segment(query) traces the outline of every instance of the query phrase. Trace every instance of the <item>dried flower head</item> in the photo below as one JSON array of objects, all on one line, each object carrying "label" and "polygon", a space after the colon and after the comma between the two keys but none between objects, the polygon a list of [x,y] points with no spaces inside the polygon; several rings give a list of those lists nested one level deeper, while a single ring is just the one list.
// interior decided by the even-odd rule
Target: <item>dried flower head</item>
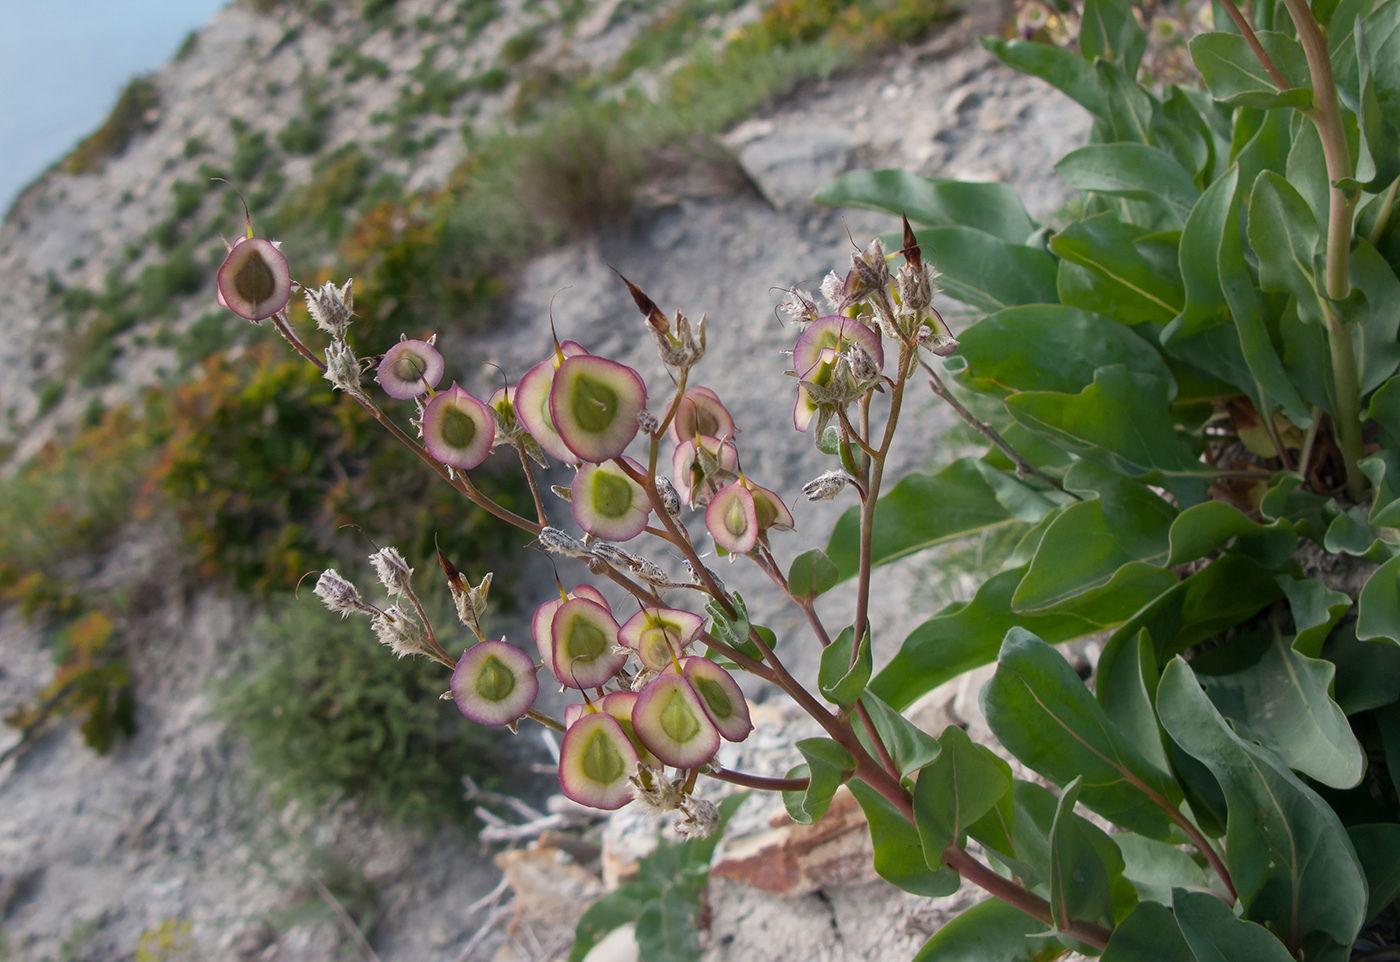
[{"label": "dried flower head", "polygon": [[428,655],[430,651],[423,628],[414,617],[405,610],[392,606],[376,613],[372,620],[371,625],[379,641],[387,647],[399,658],[409,655]]},{"label": "dried flower head", "polygon": [[413,571],[402,556],[393,546],[381,548],[369,557],[378,578],[390,596],[412,596],[411,578]]},{"label": "dried flower head", "polygon": [[323,376],[338,389],[361,401],[367,402],[369,399],[361,383],[363,373],[361,363],[345,340],[334,340],[325,349],[326,370]]},{"label": "dried flower head", "polygon": [[313,592],[316,596],[320,597],[328,609],[345,617],[352,613],[358,613],[373,616],[379,614],[378,609],[364,602],[355,586],[333,569],[325,569],[319,577]]},{"label": "dried flower head", "polygon": [[834,470],[822,474],[803,485],[802,491],[809,501],[829,501],[834,499],[844,488],[851,478],[844,471]]},{"label": "dried flower head", "polygon": [[683,798],[680,804],[681,815],[675,826],[676,832],[684,839],[706,839],[717,829],[719,821],[719,810],[713,802],[690,795]]},{"label": "dried flower head", "polygon": [[318,328],[330,334],[334,339],[343,340],[350,318],[353,313],[353,279],[347,279],[342,287],[336,288],[332,282],[328,281],[320,288],[309,288],[305,290],[305,299],[309,313],[316,323]]}]

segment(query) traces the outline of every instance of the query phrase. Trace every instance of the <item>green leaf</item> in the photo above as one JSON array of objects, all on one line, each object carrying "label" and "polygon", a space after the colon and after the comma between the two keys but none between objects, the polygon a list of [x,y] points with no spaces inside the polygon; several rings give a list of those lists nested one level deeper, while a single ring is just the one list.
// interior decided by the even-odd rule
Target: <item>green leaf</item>
[{"label": "green leaf", "polygon": [[1023,627],[1052,642],[1064,641],[1117,626],[1174,584],[1176,578],[1169,570],[1132,568],[1123,570],[1101,595],[1046,613],[1012,613],[1010,599],[1026,570],[1025,566],[1001,572],[982,584],[971,602],[964,605],[953,605],[912,631],[888,666],[873,678],[870,689],[894,707],[905,707],[934,687],[995,659],[1003,638],[1012,627]]},{"label": "green leaf", "polygon": [[1113,213],[1101,213],[1073,223],[1050,240],[1051,250],[1065,260],[1088,269],[1104,287],[1106,296],[1117,309],[1108,315],[1126,323],[1138,323],[1145,320],[1164,325],[1180,313],[1185,298],[1178,267],[1153,262],[1137,244],[1151,232],[1120,220]]},{"label": "green leaf", "polygon": [[1255,181],[1248,205],[1248,235],[1251,246],[1258,256],[1260,285],[1265,291],[1286,291],[1296,297],[1301,305],[1308,304],[1311,310],[1302,314],[1305,318],[1318,313],[1314,259],[1320,234],[1317,223],[1307,203],[1293,186],[1277,172],[1263,171]]},{"label": "green leaf", "polygon": [[[937,740],[916,726],[872,692],[867,691],[860,697],[880,738],[892,757],[902,777],[920,769],[936,758],[941,749]],[[864,726],[856,726],[857,735],[864,734]]]},{"label": "green leaf", "polygon": [[1092,65],[1072,51],[1032,42],[991,37],[980,37],[981,44],[998,59],[1014,70],[1040,78],[1063,92],[1097,117],[1107,118],[1107,107],[1103,92]]},{"label": "green leaf", "polygon": [[1329,694],[1335,670],[1333,663],[1305,656],[1292,648],[1277,631],[1260,661],[1245,670],[1229,675],[1201,676],[1200,680],[1219,712],[1231,721],[1237,734],[1275,752],[1290,767],[1326,785],[1340,789],[1352,788],[1360,781],[1365,765],[1364,755],[1344,715]]},{"label": "green leaf", "polygon": [[1217,254],[1217,265],[1221,288],[1229,305],[1246,362],[1260,388],[1273,402],[1282,406],[1286,415],[1296,424],[1311,424],[1311,410],[1299,395],[1275,348],[1265,323],[1261,297],[1245,259],[1243,242],[1239,231],[1232,227],[1238,220],[1243,191],[1237,189],[1233,194]]},{"label": "green leaf", "polygon": [[[751,625],[744,600],[737,592],[733,592],[733,601],[737,616],[731,618],[720,604],[713,600],[707,603],[706,611],[712,618],[710,630],[714,637],[756,660],[761,660],[762,654],[750,637],[749,630],[756,630],[762,634],[771,649],[777,640],[772,631],[764,627]],[[728,668],[736,668],[733,662],[719,656],[713,656],[716,663]]]},{"label": "green leaf", "polygon": [[1269,75],[1243,37],[1233,33],[1217,32],[1201,34],[1190,40],[1189,47],[1192,57],[1213,97],[1230,105],[1260,109],[1279,107],[1309,107],[1312,99],[1308,66],[1301,44],[1287,35],[1266,30],[1256,33],[1259,41],[1292,89],[1281,88]]},{"label": "green leaf", "polygon": [[[1319,931],[1343,946],[1351,943],[1364,919],[1365,881],[1355,855],[1337,817],[1329,806],[1270,753],[1238,737],[1208,699],[1188,665],[1178,656],[1167,665],[1158,688],[1157,707],[1164,727],[1177,744],[1208,767],[1225,793],[1228,809],[1226,856],[1233,883],[1249,917],[1303,937]],[[1183,920],[1183,931],[1198,953],[1201,949]]]},{"label": "green leaf", "polygon": [[1174,893],[1173,907],[1179,929],[1199,962],[1296,962],[1283,944],[1269,931],[1256,923],[1236,918],[1231,908],[1214,895],[1181,889]]},{"label": "green leaf", "polygon": [[854,171],[841,175],[820,188],[813,198],[817,203],[830,206],[853,206],[906,215],[913,224],[925,226],[961,226],[976,229],[1012,244],[1023,244],[1036,228],[1016,192],[1004,183],[970,182],[921,177],[902,168],[875,171]]},{"label": "green leaf", "polygon": [[[1374,71],[1368,43],[1362,25],[1358,20],[1354,33],[1360,83],[1359,100],[1359,147],[1356,178],[1366,190],[1379,193],[1400,174],[1400,136],[1397,132],[1397,124],[1386,116],[1377,76],[1378,71]],[[1400,45],[1392,43],[1388,52],[1393,57]],[[1393,68],[1383,68],[1382,76],[1395,74]],[[1393,95],[1395,91],[1393,86],[1387,93]],[[1393,103],[1391,109],[1392,116],[1396,113]]]},{"label": "green leaf", "polygon": [[[883,564],[949,540],[1015,523],[1016,519],[1000,502],[972,458],[964,458],[954,462],[935,475],[912,473],[901,479],[889,493],[879,498],[874,515],[872,535],[873,564]],[[859,572],[859,509],[852,507],[838,520],[825,552],[835,565],[843,581]]]},{"label": "green leaf", "polygon": [[961,880],[957,873],[946,867],[936,870],[930,869],[925,859],[918,832],[890,802],[861,780],[852,780],[847,784],[866,815],[872,839],[874,868],[882,878],[906,892],[929,898],[945,897],[957,891]]},{"label": "green leaf", "polygon": [[[946,226],[917,230],[915,236],[925,258],[933,263],[941,273],[939,284],[947,295],[984,311],[994,312],[1013,305],[1056,301],[1056,260],[1041,249],[1014,243],[969,227]],[[903,244],[900,235],[889,235],[886,239],[896,249]]]},{"label": "green leaf", "polygon": [[1113,140],[1154,144],[1153,120],[1158,106],[1156,100],[1118,65],[1104,60],[1094,62],[1095,75],[1104,94],[1108,123]]},{"label": "green leaf", "polygon": [[587,909],[580,918],[575,930],[575,941],[568,957],[568,962],[581,962],[593,947],[613,930],[638,920],[647,905],[660,896],[660,891],[653,885],[647,883],[631,882],[604,896]]},{"label": "green leaf", "polygon": [[1044,610],[1107,585],[1122,567],[1133,562],[1159,564],[1166,562],[1169,548],[1168,533],[1176,511],[1146,486],[1124,480],[1106,489],[1101,498],[1073,503],[1058,514],[1047,528],[1028,570],[1012,599],[1012,607],[1019,612]]},{"label": "green leaf", "polygon": [[1010,631],[1002,647],[996,672],[982,691],[982,704],[990,729],[1016,758],[1054,783],[1064,785],[1076,777],[1083,777],[1083,804],[1114,823],[1152,838],[1167,838],[1172,822],[1167,813],[1181,802],[1182,793],[1169,774],[1155,767],[1120,733],[1068,663],[1057,651],[1023,629]]},{"label": "green leaf", "polygon": [[865,632],[854,659],[852,658],[853,628],[849,625],[821,653],[818,683],[824,697],[843,708],[850,708],[861,695],[872,674],[872,659],[869,628]]},{"label": "green leaf", "polygon": [[1097,368],[1121,363],[1134,373],[1154,375],[1168,381],[1171,375],[1157,350],[1122,324],[1089,312],[1058,304],[1014,306],[982,319],[960,333],[957,356],[967,365],[959,380],[981,392],[1049,391],[1074,394],[1092,383]]},{"label": "green leaf", "polygon": [[1101,957],[1102,962],[1197,962],[1184,938],[1171,911],[1154,901],[1143,901],[1120,923],[1114,928],[1111,938]]},{"label": "green leaf", "polygon": [[[1400,647],[1388,641],[1358,641],[1355,636],[1355,622],[1346,622],[1334,632],[1324,655],[1337,666],[1333,697],[1348,716],[1367,710],[1389,705],[1400,698]],[[1396,759],[1392,772],[1400,771],[1400,758]]]},{"label": "green leaf", "polygon": [[1357,637],[1361,640],[1383,639],[1400,645],[1400,555],[1388,561],[1375,571],[1362,589],[1358,601]]},{"label": "green leaf", "polygon": [[698,907],[695,893],[686,891],[683,886],[669,886],[662,890],[658,898],[648,903],[636,920],[635,934],[640,957],[660,962],[698,962],[700,955],[699,935],[696,926]]},{"label": "green leaf", "polygon": [[1055,170],[1065,182],[1078,189],[1157,203],[1171,215],[1179,226],[1183,224],[1200,195],[1191,174],[1171,155],[1154,147],[1133,143],[1092,144],[1073,151],[1056,163]]},{"label": "green leaf", "polygon": [[1208,188],[1191,210],[1183,229],[1179,250],[1179,260],[1185,295],[1185,302],[1181,313],[1161,336],[1165,348],[1173,341],[1189,339],[1228,320],[1229,306],[1222,291],[1217,261],[1220,242],[1232,204],[1239,169],[1232,166]]},{"label": "green leaf", "polygon": [[938,739],[942,749],[936,759],[922,769],[915,784],[913,804],[916,825],[927,865],[934,870],[943,866],[942,852],[951,843],[963,844],[967,828],[985,815],[1011,790],[1012,782],[1009,765],[985,747],[973,743],[963,730],[950,725]]},{"label": "green leaf", "polygon": [[1329,588],[1319,581],[1305,578],[1301,579],[1284,575],[1279,577],[1279,582],[1289,602],[1296,633],[1292,646],[1299,653],[1310,658],[1320,657],[1325,642],[1333,627],[1352,606],[1352,601],[1346,594]]},{"label": "green leaf", "polygon": [[1119,473],[1158,483],[1165,478],[1179,496],[1195,493],[1195,486],[1181,488],[1177,482],[1188,482],[1206,470],[1176,432],[1168,401],[1169,383],[1151,375],[1136,374],[1119,364],[1098,369],[1093,383],[1077,394],[1046,392],[1022,392],[1006,399],[1006,408],[1019,423],[1080,455]]},{"label": "green leaf", "polygon": [[1349,262],[1351,279],[1354,289],[1364,297],[1365,310],[1341,311],[1344,320],[1357,322],[1362,336],[1358,339],[1360,384],[1363,395],[1385,383],[1400,364],[1400,345],[1397,341],[1397,333],[1400,329],[1400,282],[1390,265],[1365,238],[1356,238]]},{"label": "green leaf", "polygon": [[1135,886],[1140,899],[1170,904],[1174,887],[1209,890],[1210,880],[1205,870],[1182,848],[1135,834],[1125,833],[1113,836],[1125,864],[1123,875]]},{"label": "green leaf", "polygon": [[801,554],[795,558],[789,570],[788,581],[793,594],[800,598],[817,596],[831,589],[841,580],[836,566],[822,550],[814,548]]},{"label": "green leaf", "polygon": [[1137,21],[1131,5],[1125,0],[1086,0],[1082,14],[1080,32],[1080,47],[1084,58],[1091,61],[1099,57],[1119,63],[1131,74],[1135,75],[1147,46],[1147,39]]},{"label": "green leaf", "polygon": [[1050,835],[1050,900],[1057,929],[1065,930],[1071,920],[1105,923],[1111,927],[1114,917],[1114,885],[1121,878],[1124,863],[1117,847],[1105,833],[1073,812],[1082,783],[1077,777],[1066,785],[1060,797]]},{"label": "green leaf", "polygon": [[1138,632],[1135,658],[1130,647],[1125,656],[1115,659],[1108,667],[1112,671],[1096,673],[1095,692],[1108,718],[1119,730],[1125,739],[1158,771],[1171,771],[1153,705],[1159,675],[1155,647],[1146,628]]},{"label": "green leaf", "polygon": [[963,911],[942,925],[915,957],[913,962],[1036,962],[1057,945],[1053,938],[1044,934],[1044,923],[995,898],[990,898]]},{"label": "green leaf", "polygon": [[1368,923],[1391,905],[1400,894],[1400,825],[1391,823],[1348,826],[1347,833],[1364,869],[1369,894],[1367,919]]},{"label": "green leaf", "polygon": [[1375,421],[1379,427],[1380,437],[1385,447],[1400,449],[1400,377],[1392,377],[1382,384],[1380,388],[1371,396],[1365,419]]},{"label": "green leaf", "polygon": [[825,738],[808,738],[797,742],[795,746],[806,760],[806,765],[800,765],[789,771],[786,777],[809,777],[809,787],[803,792],[783,792],[783,800],[790,817],[799,824],[810,824],[821,819],[827,812],[836,789],[851,777],[855,768],[855,761],[848,751],[835,741]]},{"label": "green leaf", "polygon": [[1269,567],[1276,567],[1285,563],[1297,548],[1298,540],[1290,522],[1278,521],[1266,526],[1253,521],[1237,508],[1224,502],[1210,501],[1188,508],[1173,522],[1170,534],[1171,550],[1167,565],[1175,566],[1200,559],[1234,538],[1238,550]]}]

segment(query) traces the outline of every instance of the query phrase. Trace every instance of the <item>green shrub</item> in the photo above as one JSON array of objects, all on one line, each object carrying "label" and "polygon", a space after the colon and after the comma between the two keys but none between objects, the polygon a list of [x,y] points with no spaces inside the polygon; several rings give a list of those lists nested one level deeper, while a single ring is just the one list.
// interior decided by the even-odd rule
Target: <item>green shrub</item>
[{"label": "green shrub", "polygon": [[329,127],[334,111],[331,105],[320,99],[325,87],[324,82],[316,83],[303,80],[302,113],[290,120],[277,136],[278,144],[290,154],[308,155],[317,153],[325,143]]},{"label": "green shrub", "polygon": [[501,62],[506,65],[516,65],[523,61],[543,47],[544,41],[541,29],[537,27],[532,27],[521,31],[507,39],[501,48],[500,57]]},{"label": "green shrub", "polygon": [[235,149],[230,161],[231,176],[239,183],[246,183],[257,175],[271,154],[271,148],[268,144],[265,131],[252,129],[244,122],[237,118],[232,118],[229,124],[235,135]]},{"label": "green shrub", "polygon": [[112,111],[102,126],[82,141],[63,162],[63,169],[71,173],[89,173],[99,171],[107,159],[121,155],[134,137],[151,129],[155,125],[151,115],[160,108],[159,92],[149,78],[139,77],[129,82],[120,94]]},{"label": "green shrub", "polygon": [[441,669],[416,659],[391,659],[359,621],[344,622],[310,599],[279,604],[253,627],[255,642],[221,685],[219,708],[246,742],[253,765],[282,799],[301,798],[315,805],[345,798],[362,799],[394,821],[429,826],[470,823],[470,805],[463,799],[462,775],[493,785],[502,762],[492,738],[454,712],[443,710]]}]

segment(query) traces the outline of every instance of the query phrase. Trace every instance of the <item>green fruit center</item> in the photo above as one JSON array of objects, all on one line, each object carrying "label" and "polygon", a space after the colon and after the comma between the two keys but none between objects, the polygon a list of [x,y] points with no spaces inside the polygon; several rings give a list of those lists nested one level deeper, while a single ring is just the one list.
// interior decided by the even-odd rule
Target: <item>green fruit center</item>
[{"label": "green fruit center", "polygon": [[391,369],[394,376],[399,380],[412,383],[420,381],[427,370],[427,361],[411,351],[402,351],[395,360]]},{"label": "green fruit center", "polygon": [[605,654],[611,646],[606,633],[598,626],[589,621],[582,614],[574,617],[568,627],[564,648],[565,656],[572,661],[591,661]]},{"label": "green fruit center", "polygon": [[595,511],[605,518],[614,519],[623,517],[632,509],[635,493],[635,486],[627,478],[599,470],[594,473],[592,492],[592,503]]},{"label": "green fruit center", "polygon": [[583,374],[575,379],[571,411],[578,426],[588,433],[602,433],[611,427],[616,418],[619,404],[619,393],[607,383]]},{"label": "green fruit center", "polygon": [[674,742],[684,744],[693,739],[701,731],[701,726],[690,703],[680,691],[673,690],[667,697],[658,717],[663,732]]},{"label": "green fruit center", "polygon": [[233,286],[239,296],[254,304],[272,299],[276,288],[275,275],[258,250],[252,249],[246,257],[243,264],[234,275]]},{"label": "green fruit center", "polygon": [[626,765],[622,755],[605,730],[598,730],[588,738],[583,750],[581,760],[581,768],[583,773],[590,781],[605,785],[611,784],[619,779],[625,773]]},{"label": "green fruit center", "polygon": [[724,526],[728,532],[737,538],[745,534],[748,527],[748,517],[741,498],[735,495],[725,507],[722,513],[722,518]]},{"label": "green fruit center", "polygon": [[441,427],[441,435],[444,442],[451,447],[459,449],[468,447],[476,437],[477,431],[477,424],[471,416],[459,408],[452,406],[448,406],[444,414]]},{"label": "green fruit center", "polygon": [[514,691],[517,683],[514,673],[496,655],[490,655],[485,660],[477,673],[474,683],[475,691],[485,700],[495,703],[503,701]]},{"label": "green fruit center", "polygon": [[721,684],[717,680],[706,678],[691,681],[693,685],[704,701],[711,714],[718,719],[726,719],[732,716],[734,712],[733,706],[729,696]]},{"label": "green fruit center", "polygon": [[639,640],[639,657],[648,667],[665,666],[670,663],[675,651],[675,646],[671,642],[667,631],[663,629],[650,629],[643,633]]}]

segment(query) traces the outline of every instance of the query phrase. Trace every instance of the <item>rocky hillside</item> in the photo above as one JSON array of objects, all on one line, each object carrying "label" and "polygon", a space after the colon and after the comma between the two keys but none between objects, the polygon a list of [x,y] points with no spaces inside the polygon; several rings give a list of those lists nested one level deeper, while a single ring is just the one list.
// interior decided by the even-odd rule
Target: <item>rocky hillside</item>
[{"label": "rocky hillside", "polygon": [[[850,167],[912,167],[930,175],[1006,180],[1039,215],[1067,200],[1049,165],[1086,135],[1088,119],[1056,93],[994,65],[971,38],[999,28],[1004,7],[979,3],[940,27],[768,104],[756,80],[718,105],[683,90],[700,44],[720,54],[749,28],[778,33],[762,4],[720,0],[680,3],[403,0],[353,3],[237,1],[217,16],[172,63],[129,91],[111,123],[22,194],[0,230],[0,400],[11,471],[69,424],[96,419],[153,384],[170,391],[211,350],[243,351],[246,325],[212,309],[212,268],[244,217],[236,196],[209,177],[236,182],[258,222],[278,228],[296,276],[311,282],[330,269],[354,271],[365,324],[381,339],[439,328],[452,375],[470,386],[490,384],[489,360],[517,376],[546,345],[551,300],[557,330],[658,380],[663,375],[611,265],[642,285],[664,309],[709,315],[710,353],[699,373],[739,418],[749,473],[782,491],[824,469],[809,439],[790,431],[791,383],[781,375],[793,334],[778,322],[775,287],[815,282],[849,260],[850,242],[892,227],[883,215],[819,209],[808,198],[825,179]],[[210,681],[234,669],[258,603],[180,571],[178,540],[159,514],[125,525],[97,554],[67,560],[62,573],[84,592],[119,592],[136,713],[135,735],[98,757],[69,722],[45,725],[0,767],[0,959],[454,960],[558,957],[558,917],[539,917],[517,875],[515,910],[473,904],[501,879],[489,857],[459,834],[393,829],[353,807],[274,806],[245,778],[246,750],[214,712]],[[860,876],[778,895],[756,894],[739,881],[716,883],[707,959],[908,959],[939,913]],[[648,144],[646,162],[629,169],[607,148],[535,177],[536,194],[498,208],[499,221],[526,218],[537,236],[522,239],[491,218],[489,205],[447,207],[491,177],[517,186],[540,122],[563,129],[557,106],[611,92],[622,98],[621,114],[661,126],[640,104],[656,96],[689,126],[652,142],[624,123],[624,144]],[[472,321],[460,324],[441,303],[416,305],[414,288],[365,245],[470,215],[470,221],[435,237],[495,244],[503,256],[443,287]],[[0,610],[0,711],[29,703],[51,679],[54,633],[14,604]],[[882,574],[876,626],[892,648],[927,612],[928,569],[923,561]],[[856,53],[772,45],[760,60],[782,78],[821,77]],[[756,573],[735,565],[723,574],[783,640],[797,621]],[[620,169],[612,203],[598,207],[548,195],[570,170]],[[948,420],[928,398],[897,455],[900,470],[928,464]],[[825,541],[837,509],[804,505],[779,561]],[[515,609],[526,612],[553,588],[528,555]],[[784,769],[781,711],[773,710],[759,768]],[[519,638],[519,615],[500,614],[498,628]],[[814,672],[815,656],[793,650],[799,674]],[[619,821],[616,838],[652,834]],[[756,806],[745,824],[761,829],[767,811]],[[602,890],[583,880],[574,897]],[[824,604],[850,604],[838,590]]]}]

